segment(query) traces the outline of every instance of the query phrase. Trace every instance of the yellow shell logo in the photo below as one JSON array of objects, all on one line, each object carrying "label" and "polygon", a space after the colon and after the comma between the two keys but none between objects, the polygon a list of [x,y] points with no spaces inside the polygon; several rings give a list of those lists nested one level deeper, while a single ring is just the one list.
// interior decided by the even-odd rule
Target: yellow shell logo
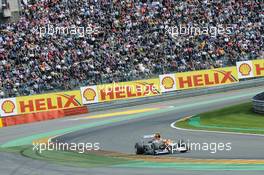
[{"label": "yellow shell logo", "polygon": [[173,88],[174,84],[174,82],[173,78],[169,77],[164,77],[162,81],[162,85],[163,85],[165,89],[169,89]]},{"label": "yellow shell logo", "polygon": [[94,101],[96,96],[96,94],[95,90],[91,88],[87,88],[83,93],[83,95],[87,102],[88,101]]},{"label": "yellow shell logo", "polygon": [[9,113],[13,113],[15,108],[15,104],[10,100],[7,100],[3,102],[1,107],[4,112],[8,114]]},{"label": "yellow shell logo", "polygon": [[241,75],[246,76],[250,75],[251,69],[250,65],[246,63],[242,63],[244,64],[241,64],[239,68],[239,73],[240,71]]}]

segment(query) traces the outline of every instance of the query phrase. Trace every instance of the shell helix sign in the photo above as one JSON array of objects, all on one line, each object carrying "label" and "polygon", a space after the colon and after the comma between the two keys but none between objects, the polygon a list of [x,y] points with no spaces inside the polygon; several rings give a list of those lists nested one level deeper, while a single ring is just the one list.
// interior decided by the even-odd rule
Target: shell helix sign
[{"label": "shell helix sign", "polygon": [[239,82],[236,67],[228,67],[224,68],[212,69],[207,70],[195,71],[190,72],[178,73],[176,74],[176,78],[177,90],[187,89],[196,88],[209,87],[223,85],[235,83]]},{"label": "shell helix sign", "polygon": [[23,114],[34,113],[48,111],[64,109],[74,108],[82,106],[82,102],[81,95],[79,90],[74,91],[60,92],[55,93],[36,95],[28,96],[24,96],[15,98],[1,99],[0,102],[0,114],[2,117]]},{"label": "shell helix sign", "polygon": [[161,94],[159,82],[159,81],[158,77],[157,79],[153,79],[141,80],[137,81],[125,82],[106,84],[101,85],[93,86],[82,87],[81,90],[83,102],[83,104],[88,104],[102,102],[117,100],[126,99],[138,98],[143,97],[160,95]]},{"label": "shell helix sign", "polygon": [[89,86],[87,87],[81,87],[82,100],[83,104],[85,104],[98,103],[99,101],[98,99],[97,86]]},{"label": "shell helix sign", "polygon": [[239,79],[243,79],[255,77],[259,77],[264,76],[264,60],[262,59],[258,60],[246,61],[236,62],[238,74]]},{"label": "shell helix sign", "polygon": [[0,99],[0,115],[1,117],[8,116],[17,115],[16,99],[17,98],[8,98],[4,99]]},{"label": "shell helix sign", "polygon": [[175,91],[177,87],[176,86],[176,79],[175,74],[164,74],[166,75],[161,75],[159,76],[160,80],[160,87],[162,92],[164,92]]},{"label": "shell helix sign", "polygon": [[206,70],[198,71],[186,72],[173,74],[159,75],[160,81],[161,92],[165,92],[179,90],[196,88],[207,87],[222,85],[235,83],[239,81],[238,78],[236,67],[225,67],[227,68],[222,68]]},{"label": "shell helix sign", "polygon": [[21,97],[17,97],[16,100],[18,114],[32,113],[39,112],[55,110],[64,109],[74,108],[82,106],[82,102],[81,95],[79,90],[75,90],[77,91],[71,91],[61,92],[46,94],[29,96]]}]

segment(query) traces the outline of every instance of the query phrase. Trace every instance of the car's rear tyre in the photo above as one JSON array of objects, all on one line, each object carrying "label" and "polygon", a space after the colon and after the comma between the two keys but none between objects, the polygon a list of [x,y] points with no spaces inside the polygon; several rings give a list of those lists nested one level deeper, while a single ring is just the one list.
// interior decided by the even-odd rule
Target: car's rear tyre
[{"label": "car's rear tyre", "polygon": [[143,144],[139,143],[136,143],[135,146],[136,152],[135,150],[136,154],[140,155],[144,154],[144,149]]}]

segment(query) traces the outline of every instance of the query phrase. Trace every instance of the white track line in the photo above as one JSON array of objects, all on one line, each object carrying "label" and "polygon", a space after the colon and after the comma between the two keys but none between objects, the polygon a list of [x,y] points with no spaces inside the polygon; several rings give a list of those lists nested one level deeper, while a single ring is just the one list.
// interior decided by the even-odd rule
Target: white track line
[{"label": "white track line", "polygon": [[193,132],[199,132],[212,133],[227,134],[240,135],[255,136],[259,136],[264,137],[264,135],[262,134],[256,134],[244,133],[232,132],[218,131],[202,130],[198,130],[190,129],[180,128],[175,126],[176,123],[180,121],[178,120],[170,124],[170,127],[175,129],[184,131]]}]

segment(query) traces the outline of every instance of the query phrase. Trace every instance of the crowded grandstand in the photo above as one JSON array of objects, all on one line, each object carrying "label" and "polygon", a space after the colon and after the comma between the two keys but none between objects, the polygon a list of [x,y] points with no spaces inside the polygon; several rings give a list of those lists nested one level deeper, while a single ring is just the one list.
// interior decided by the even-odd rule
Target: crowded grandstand
[{"label": "crowded grandstand", "polygon": [[[263,40],[264,4],[262,0],[247,1],[241,0],[181,0],[177,1],[171,0],[129,0],[123,1],[117,0],[111,1],[103,0],[22,0],[21,5],[20,18],[15,22],[8,22],[0,24],[0,98],[37,94],[50,91],[75,89],[83,85],[91,85],[134,80],[154,77],[161,74],[225,67],[235,65],[237,61],[259,59],[264,57]],[[210,35],[210,27],[229,28],[229,33]],[[187,30],[187,26],[201,29],[202,30],[187,33],[180,30]],[[177,32],[172,31],[177,28]]]}]

